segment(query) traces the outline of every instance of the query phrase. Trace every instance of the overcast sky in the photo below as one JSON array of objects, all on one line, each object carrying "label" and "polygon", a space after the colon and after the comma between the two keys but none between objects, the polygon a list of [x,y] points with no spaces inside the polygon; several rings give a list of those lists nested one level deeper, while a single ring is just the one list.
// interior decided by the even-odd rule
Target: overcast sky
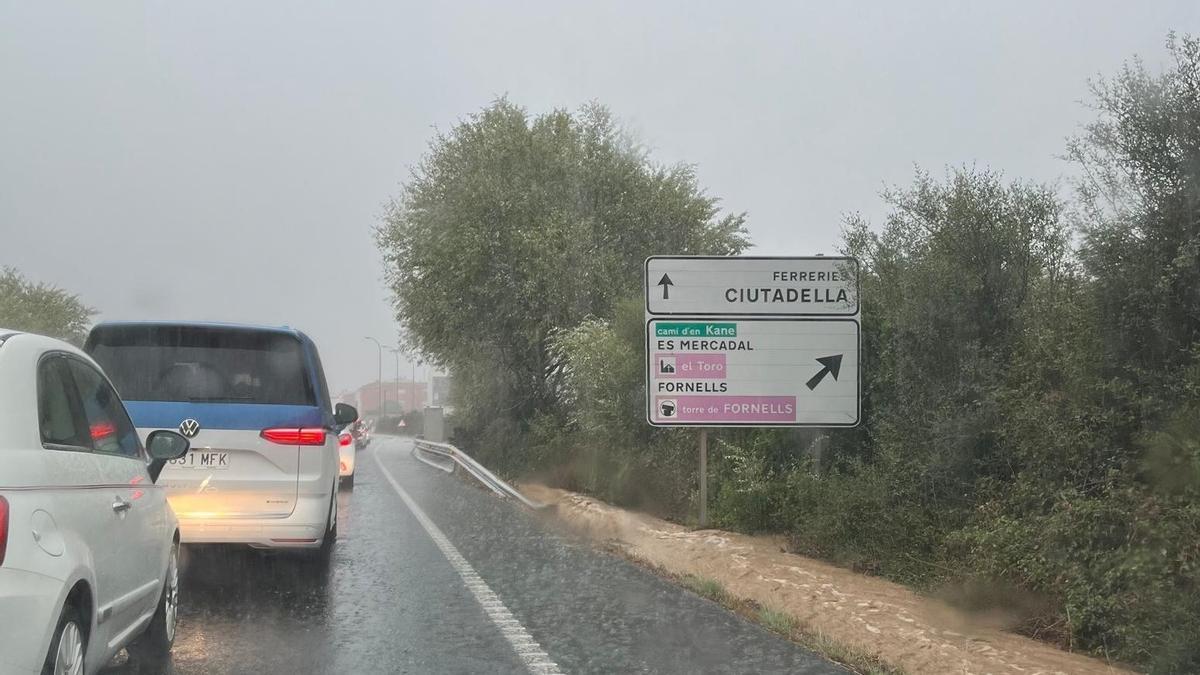
[{"label": "overcast sky", "polygon": [[371,234],[383,206],[419,159],[431,135],[503,94],[534,113],[596,100],[609,105],[663,162],[693,162],[703,185],[732,211],[747,211],[757,253],[806,255],[834,251],[843,214],[859,210],[879,222],[881,186],[909,181],[915,164],[939,172],[948,164],[989,165],[1012,177],[1060,181],[1071,169],[1057,158],[1067,137],[1088,119],[1086,79],[1115,70],[1135,53],[1156,69],[1164,64],[1167,31],[1200,33],[1200,1],[1174,2],[732,2],[477,3],[99,2],[0,1],[0,263],[77,293],[105,319],[181,318],[295,325],[319,344],[333,388],[340,391],[375,378],[377,353],[365,334],[395,345],[396,331]]}]

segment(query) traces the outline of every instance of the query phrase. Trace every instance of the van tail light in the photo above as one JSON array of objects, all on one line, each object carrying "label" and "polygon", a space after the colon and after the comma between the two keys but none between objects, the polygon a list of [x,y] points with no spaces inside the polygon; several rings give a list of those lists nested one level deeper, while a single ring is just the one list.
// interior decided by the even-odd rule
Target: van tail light
[{"label": "van tail light", "polygon": [[352,434],[344,432],[339,435],[339,446],[344,447],[351,445],[353,441]]},{"label": "van tail light", "polygon": [[9,523],[9,505],[7,500],[2,496],[0,496],[0,565],[3,565],[8,541]]},{"label": "van tail light", "polygon": [[115,435],[116,429],[114,425],[108,422],[99,422],[90,426],[90,434],[93,441],[100,440]]},{"label": "van tail light", "polygon": [[318,446],[324,445],[326,437],[326,431],[322,428],[268,428],[259,433],[262,438],[271,442],[283,445]]}]

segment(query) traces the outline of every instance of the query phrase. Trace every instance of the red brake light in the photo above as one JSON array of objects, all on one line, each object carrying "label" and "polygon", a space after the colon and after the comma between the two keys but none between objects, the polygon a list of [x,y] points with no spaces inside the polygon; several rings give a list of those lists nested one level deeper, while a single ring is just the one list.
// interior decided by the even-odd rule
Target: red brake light
[{"label": "red brake light", "polygon": [[263,430],[259,436],[273,443],[285,445],[318,446],[325,444],[326,432],[323,428],[272,428]]},{"label": "red brake light", "polygon": [[344,432],[339,435],[339,445],[343,447],[351,445],[353,441],[351,434]]},{"label": "red brake light", "polygon": [[6,552],[8,536],[9,512],[9,505],[6,499],[0,495],[0,565],[3,564]]},{"label": "red brake light", "polygon": [[114,435],[116,432],[115,426],[108,422],[99,422],[90,426],[90,433],[92,440],[99,440]]}]

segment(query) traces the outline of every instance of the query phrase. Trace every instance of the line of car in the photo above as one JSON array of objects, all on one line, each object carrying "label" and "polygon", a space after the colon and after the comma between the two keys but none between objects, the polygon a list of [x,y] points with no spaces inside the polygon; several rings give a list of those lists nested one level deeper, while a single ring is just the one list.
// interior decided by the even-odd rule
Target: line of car
[{"label": "line of car", "polygon": [[262,549],[299,551],[326,565],[337,537],[336,495],[339,484],[354,485],[354,451],[369,442],[369,430],[352,406],[332,403],[316,346],[306,335],[293,329],[229,324],[140,322],[99,324],[92,329],[82,350],[52,338],[0,328],[0,673],[95,673],[124,647],[135,658],[153,663],[165,659],[173,643],[179,604],[179,553],[182,544],[240,544]]},{"label": "line of car", "polygon": [[343,486],[352,489],[354,484],[356,461],[356,453],[369,445],[371,437],[371,430],[370,423],[360,419],[346,426],[338,435],[339,457],[339,477]]}]

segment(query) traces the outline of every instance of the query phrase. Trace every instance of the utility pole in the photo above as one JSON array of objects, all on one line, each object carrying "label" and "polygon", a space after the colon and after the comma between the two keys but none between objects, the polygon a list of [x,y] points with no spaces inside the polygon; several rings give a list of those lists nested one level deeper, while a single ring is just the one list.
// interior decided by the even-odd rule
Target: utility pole
[{"label": "utility pole", "polygon": [[399,356],[402,350],[398,347],[391,349],[395,359],[395,387],[396,399],[399,409],[401,400],[400,381],[399,379],[400,375]]}]

